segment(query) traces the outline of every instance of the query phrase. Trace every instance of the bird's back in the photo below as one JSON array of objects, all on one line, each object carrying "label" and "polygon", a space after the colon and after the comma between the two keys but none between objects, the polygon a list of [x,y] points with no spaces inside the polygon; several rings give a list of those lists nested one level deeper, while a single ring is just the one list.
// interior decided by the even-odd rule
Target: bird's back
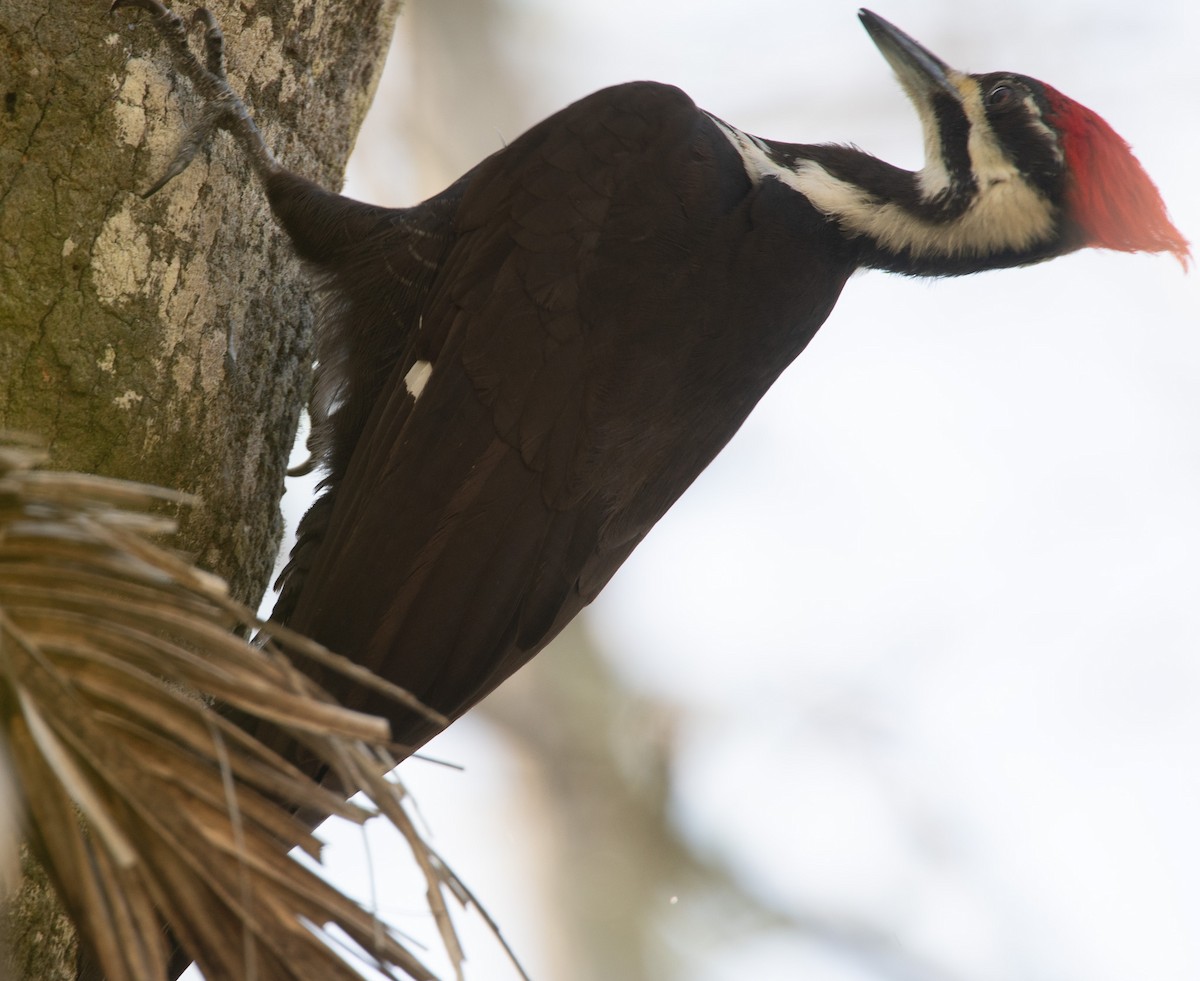
[{"label": "bird's back", "polygon": [[[546,644],[603,586],[643,536],[727,441],[779,372],[794,358],[828,314],[852,265],[847,249],[805,202],[768,184],[755,185],[712,120],[677,89],[652,83],[635,83],[601,91],[551,117],[479,165],[445,194],[406,212],[365,209],[344,239],[359,241],[349,274],[336,255],[313,256],[323,282],[318,391],[330,411],[323,424],[332,477],[323,498],[305,520],[276,614],[288,624],[377,671],[450,717],[458,716]],[[352,706],[391,715],[395,740],[416,748],[439,727],[364,691],[337,690]],[[380,241],[364,251],[360,239],[372,226]]]}]

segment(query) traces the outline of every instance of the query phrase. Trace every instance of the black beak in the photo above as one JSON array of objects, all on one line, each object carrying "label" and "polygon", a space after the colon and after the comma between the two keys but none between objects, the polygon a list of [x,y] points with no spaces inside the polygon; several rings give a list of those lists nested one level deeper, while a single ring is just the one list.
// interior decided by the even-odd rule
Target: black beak
[{"label": "black beak", "polygon": [[962,95],[950,79],[953,70],[940,59],[894,25],[868,10],[859,9],[859,18],[873,41],[893,69],[902,84],[912,97],[923,97],[927,99],[939,91],[948,96],[961,103]]}]

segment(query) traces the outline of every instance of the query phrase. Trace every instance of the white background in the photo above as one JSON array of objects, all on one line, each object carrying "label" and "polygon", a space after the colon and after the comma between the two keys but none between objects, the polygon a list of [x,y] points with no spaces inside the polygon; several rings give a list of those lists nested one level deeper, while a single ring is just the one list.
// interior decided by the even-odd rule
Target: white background
[{"label": "white background", "polygon": [[[830,320],[729,447],[638,550],[591,612],[590,628],[628,686],[676,706],[680,722],[671,814],[685,838],[772,902],[871,918],[948,978],[1083,981],[1200,979],[1200,417],[1200,280],[1169,258],[1087,252],[1038,267],[933,283],[868,273],[852,280]],[[571,100],[605,84],[641,77],[679,83],[703,106],[749,132],[786,141],[850,141],[898,165],[920,167],[918,122],[847,3],[611,0],[591,5],[514,0],[500,6],[497,62],[521,97],[480,126],[487,85],[463,85],[470,106],[440,118],[447,131],[469,123],[487,151]],[[943,1],[875,7],[959,69],[1018,71],[1041,78],[1102,113],[1135,148],[1189,239],[1199,239],[1200,6],[1194,3]],[[429,747],[467,767],[462,774],[414,761],[401,770],[445,855],[480,895],[539,980],[589,976],[555,941],[554,908],[537,894],[542,847],[520,837],[539,821],[521,795],[526,768],[476,713]],[[695,941],[698,955],[681,978],[827,981],[892,977],[866,958],[797,936],[751,934]],[[362,145],[347,193],[385,204],[407,204],[436,188],[420,186],[400,102],[421,100],[419,53],[404,49]],[[380,910],[419,932],[420,917],[385,891],[407,874],[382,835],[373,845]],[[512,977],[468,916],[469,979]],[[356,879],[363,846],[353,834],[330,857],[339,874]]]}]

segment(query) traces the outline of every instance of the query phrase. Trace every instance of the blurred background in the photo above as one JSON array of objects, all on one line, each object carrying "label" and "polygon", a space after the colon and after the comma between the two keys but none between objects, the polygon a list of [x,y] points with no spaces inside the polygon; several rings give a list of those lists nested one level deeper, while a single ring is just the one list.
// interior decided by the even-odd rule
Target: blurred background
[{"label": "blurred background", "polygon": [[[1200,279],[1168,259],[1088,252],[1034,268],[933,283],[868,273],[854,278],[827,324],[720,457],[640,548],[582,622],[426,751],[463,769],[412,760],[400,770],[447,862],[472,886],[537,981],[799,979],[807,981],[1123,981],[1200,979]],[[595,88],[640,77],[672,82],[739,129],[792,142],[850,141],[902,167],[922,164],[918,121],[847,3],[797,0],[612,0],[590,5],[538,0],[408,0],[385,79],[350,170],[347,194],[382,204],[406,205],[433,193],[533,123]],[[1102,114],[1137,150],[1187,237],[1200,241],[1199,6],[1195,2],[883,0],[877,10],[961,70],[1014,70],[1043,79]],[[387,833],[328,828],[332,874],[443,960],[404,846]],[[516,977],[477,914],[461,915],[471,981]],[[300,484],[284,502],[294,518],[308,503]]]}]

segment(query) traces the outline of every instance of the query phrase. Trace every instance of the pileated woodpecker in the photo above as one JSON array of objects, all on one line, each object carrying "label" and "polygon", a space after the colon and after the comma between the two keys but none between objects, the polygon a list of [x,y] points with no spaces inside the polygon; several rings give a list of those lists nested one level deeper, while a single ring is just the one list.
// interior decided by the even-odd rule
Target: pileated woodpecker
[{"label": "pileated woodpecker", "polygon": [[[486,159],[440,194],[412,208],[388,209],[348,200],[278,165],[224,76],[221,33],[206,11],[206,58],[190,53],[184,23],[155,0],[115,0],[151,12],[178,68],[206,102],[202,117],[157,188],[183,169],[211,130],[227,129],[248,154],[280,223],[314,273],[318,302],[313,446],[326,475],[323,493],[302,521],[274,617],[408,689],[450,719],[459,716],[546,645],[597,594],[650,529],[735,433],[756,403],[827,318],[850,274],[862,266],[921,276],[944,276],[1033,263],[1085,247],[1172,253],[1186,264],[1189,246],[1170,221],[1158,192],[1123,140],[1100,117],[1042,82],[1014,73],[959,73],[884,19],[863,9],[860,19],[914,104],[924,130],[927,161],[913,173],[846,146],[780,143],[752,136],[705,112],[677,88],[645,81],[609,87],[560,111]],[[344,704],[389,715],[395,740],[415,750],[441,728],[440,722],[324,678]]]}]

